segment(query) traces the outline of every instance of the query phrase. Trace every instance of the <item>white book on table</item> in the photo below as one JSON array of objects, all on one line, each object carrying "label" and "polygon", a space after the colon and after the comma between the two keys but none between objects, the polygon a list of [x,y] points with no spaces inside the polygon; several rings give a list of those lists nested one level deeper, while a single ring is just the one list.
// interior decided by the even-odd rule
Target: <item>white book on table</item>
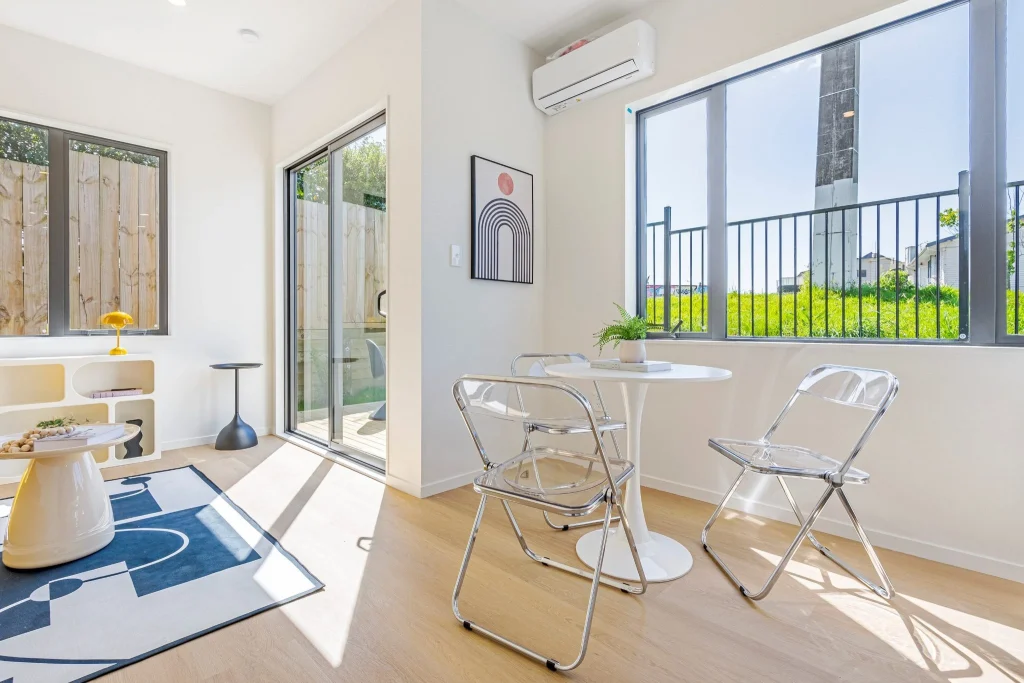
[{"label": "white book on table", "polygon": [[75,427],[71,433],[46,437],[36,440],[34,446],[34,452],[43,452],[74,447],[84,447],[117,439],[124,435],[124,425],[120,424],[84,426]]},{"label": "white book on table", "polygon": [[659,361],[646,361],[639,363],[631,363],[623,362],[617,359],[599,360],[590,361],[590,367],[595,369],[618,370],[644,373],[666,371],[670,370],[672,366],[671,362]]}]

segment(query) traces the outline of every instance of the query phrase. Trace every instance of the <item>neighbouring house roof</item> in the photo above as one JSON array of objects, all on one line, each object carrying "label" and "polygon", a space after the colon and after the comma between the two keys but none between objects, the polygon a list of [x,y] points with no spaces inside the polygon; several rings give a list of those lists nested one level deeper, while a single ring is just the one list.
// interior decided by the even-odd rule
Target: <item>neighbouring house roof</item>
[{"label": "neighbouring house roof", "polygon": [[940,239],[936,241],[934,240],[924,243],[917,252],[916,257],[914,252],[915,246],[910,246],[906,247],[908,261],[917,261],[935,252],[937,245],[949,243],[958,243],[959,239],[959,235],[952,235]]}]

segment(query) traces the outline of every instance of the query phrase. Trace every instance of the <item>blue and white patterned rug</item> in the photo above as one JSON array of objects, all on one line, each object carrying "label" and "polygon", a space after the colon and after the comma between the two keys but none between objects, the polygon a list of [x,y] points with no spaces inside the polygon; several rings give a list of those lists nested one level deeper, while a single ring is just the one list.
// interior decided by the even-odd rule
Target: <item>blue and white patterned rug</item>
[{"label": "blue and white patterned rug", "polygon": [[[64,683],[89,680],[240,620],[319,590],[324,586],[197,469],[188,467],[107,482],[116,522],[115,541],[94,555],[60,566],[32,571],[12,571],[0,565],[0,683]],[[0,501],[0,539],[5,531],[11,500]]]}]

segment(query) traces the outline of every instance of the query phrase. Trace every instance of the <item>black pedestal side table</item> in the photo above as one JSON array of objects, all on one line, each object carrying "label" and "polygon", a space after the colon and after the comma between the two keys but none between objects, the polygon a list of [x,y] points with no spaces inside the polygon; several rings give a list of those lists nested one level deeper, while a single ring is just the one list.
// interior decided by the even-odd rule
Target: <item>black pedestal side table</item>
[{"label": "black pedestal side table", "polygon": [[239,377],[238,370],[243,369],[252,369],[261,367],[263,363],[223,363],[211,365],[211,368],[219,370],[234,370],[235,376],[235,410],[234,417],[220,432],[216,440],[215,446],[216,450],[238,450],[250,448],[258,444],[258,440],[254,430],[239,417]]}]

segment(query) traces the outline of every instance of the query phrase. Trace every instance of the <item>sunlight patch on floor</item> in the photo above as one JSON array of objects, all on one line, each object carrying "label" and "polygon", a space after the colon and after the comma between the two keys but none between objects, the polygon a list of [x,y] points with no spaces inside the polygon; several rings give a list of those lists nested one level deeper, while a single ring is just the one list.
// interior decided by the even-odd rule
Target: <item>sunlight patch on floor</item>
[{"label": "sunlight patch on floor", "polygon": [[733,510],[725,510],[722,515],[723,519],[728,520],[740,520],[745,523],[753,524],[761,527],[766,526],[767,522],[751,515]]},{"label": "sunlight patch on floor", "polygon": [[324,460],[310,452],[290,444],[285,444],[271,454],[225,492],[266,530],[282,516],[298,495],[307,482]]},{"label": "sunlight patch on floor", "polygon": [[928,662],[920,649],[908,624],[896,609],[867,589],[863,589],[855,592],[836,592],[826,591],[819,594],[822,599],[885,643],[906,659],[925,670],[929,669]]},{"label": "sunlight patch on floor", "polygon": [[[987,619],[897,592],[894,602],[883,600],[844,572],[823,570],[797,561],[791,561],[784,572],[802,587],[813,591],[826,602],[887,645],[907,660],[927,671],[931,671],[953,680],[1016,683],[1024,682],[1024,631]],[[780,556],[752,547],[754,552],[773,565],[781,560]],[[900,605],[901,599],[911,605]]]},{"label": "sunlight patch on floor", "polygon": [[[348,639],[385,489],[384,485],[343,466],[330,463],[327,473],[315,488],[303,491],[303,486],[319,468],[330,462],[291,444],[278,450],[227,493],[246,510],[259,509],[262,514],[270,510],[284,512],[296,497],[306,498],[293,520],[278,538],[285,548],[303,548],[298,560],[327,586],[323,591],[283,606],[279,609],[303,636],[331,666],[340,667]],[[285,491],[287,495],[275,494],[273,506],[267,505],[265,491]],[[264,514],[254,515],[269,530],[275,521]],[[261,509],[259,499],[265,500]]]},{"label": "sunlight patch on floor", "polygon": [[[905,599],[929,614],[921,618],[921,623],[935,631],[937,639],[950,640],[949,633],[960,631],[961,639],[978,642],[988,655],[984,658],[977,655],[968,647],[961,650],[961,658],[966,657],[981,669],[977,679],[988,681],[1024,681],[1024,631],[1007,625],[907,595],[903,595]],[[944,624],[946,635],[938,632],[934,626],[930,625],[931,620]],[[939,668],[944,672],[951,669]]]}]

